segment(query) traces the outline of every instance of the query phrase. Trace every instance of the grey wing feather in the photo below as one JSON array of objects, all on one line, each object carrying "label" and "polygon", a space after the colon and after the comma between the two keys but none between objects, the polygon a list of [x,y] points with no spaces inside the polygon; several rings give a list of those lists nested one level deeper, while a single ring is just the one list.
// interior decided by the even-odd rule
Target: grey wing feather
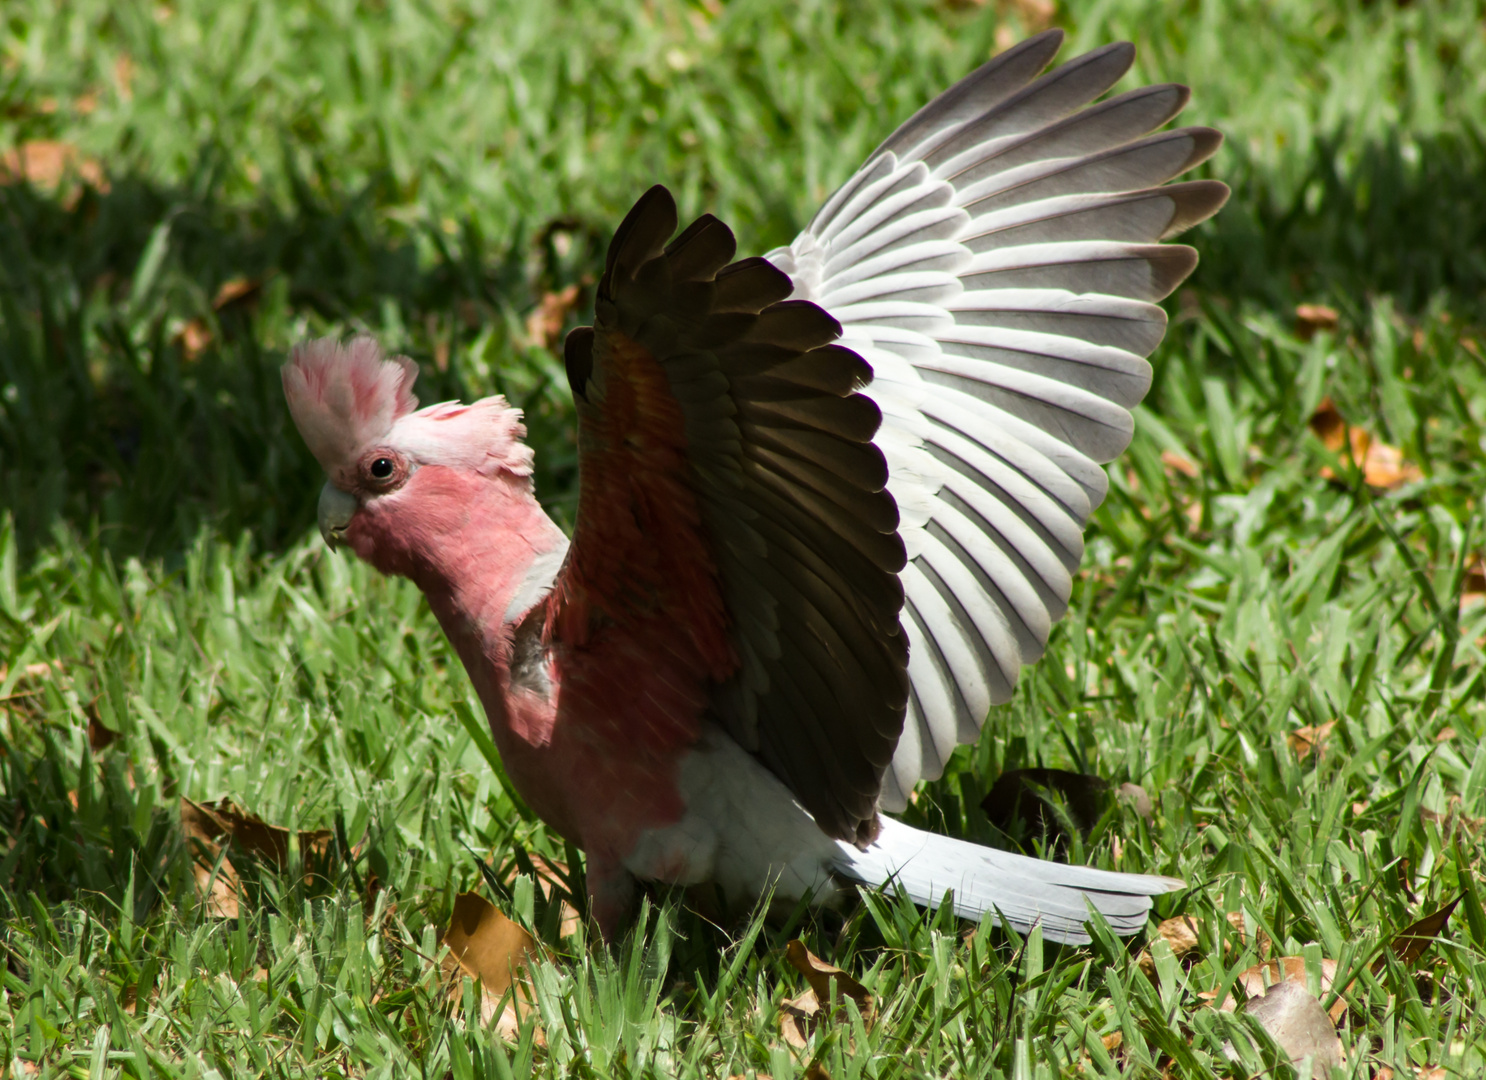
[{"label": "grey wing feather", "polygon": [[[1163,336],[1167,319],[1158,305],[1196,266],[1191,248],[1159,243],[1216,213],[1229,192],[1215,180],[1166,184],[1215,153],[1222,136],[1206,127],[1159,131],[1188,102],[1187,88],[1171,85],[1140,88],[1098,101],[1129,69],[1135,53],[1127,43],[1101,48],[1042,75],[1062,42],[1052,30],[1003,53],[916,113],[833,195],[794,243],[767,256],[792,277],[795,298],[815,300],[842,324],[843,341],[872,367],[871,395],[884,416],[874,441],[883,453],[909,562],[901,572],[911,687],[904,732],[884,780],[882,808],[901,809],[917,781],[938,776],[955,745],[975,738],[989,706],[1009,698],[1020,667],[1041,655],[1052,622],[1065,611],[1082,550],[1082,530],[1107,490],[1102,464],[1120,454],[1134,433],[1131,411],[1150,387],[1148,356]],[[1042,914],[1072,928],[1086,917],[1081,897]],[[1107,910],[1113,920],[1143,917],[1144,901]]]}]

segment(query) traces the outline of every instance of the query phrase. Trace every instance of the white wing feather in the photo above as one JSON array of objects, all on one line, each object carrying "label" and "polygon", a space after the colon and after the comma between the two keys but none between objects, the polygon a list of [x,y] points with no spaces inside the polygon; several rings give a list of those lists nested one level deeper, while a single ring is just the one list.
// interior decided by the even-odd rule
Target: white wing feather
[{"label": "white wing feather", "polygon": [[1042,655],[1052,622],[1064,613],[1082,550],[1084,525],[1107,491],[1102,465],[1123,451],[1134,432],[1131,411],[1150,387],[1148,356],[1162,338],[1166,316],[1157,305],[1196,265],[1192,249],[1157,243],[1216,212],[1228,191],[1213,180],[1160,186],[1212,155],[1221,140],[1201,127],[1152,134],[1185,106],[1188,92],[1177,86],[1147,87],[1091,105],[1126,73],[1134,56],[1130,45],[1110,45],[1038,77],[1062,42],[1054,30],[1029,40],[990,62],[912,117],[829,200],[797,240],[767,257],[794,279],[796,297],[816,301],[843,324],[843,343],[858,352],[875,371],[868,392],[884,413],[876,442],[885,455],[910,562],[902,573],[912,692],[903,735],[883,785],[882,809],[901,810],[918,780],[938,777],[956,744],[974,740],[990,706],[1009,699],[1020,667]]}]

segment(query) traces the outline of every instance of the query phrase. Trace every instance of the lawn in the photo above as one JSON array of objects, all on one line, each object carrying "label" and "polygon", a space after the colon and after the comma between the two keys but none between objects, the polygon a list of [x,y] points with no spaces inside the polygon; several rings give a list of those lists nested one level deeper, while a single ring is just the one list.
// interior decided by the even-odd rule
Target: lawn
[{"label": "lawn", "polygon": [[[1291,1068],[1251,1021],[1216,1008],[1247,968],[1283,955],[1338,1017],[1347,1077],[1477,1076],[1486,1068],[1486,925],[1481,884],[1486,750],[1486,4],[1462,2],[803,0],[381,0],[8,0],[0,12],[0,509],[0,1069],[18,1077],[663,1076],[1286,1076]],[[1157,921],[1186,915],[1192,932],[1060,949],[874,897],[842,916],[710,925],[678,894],[652,895],[639,933],[608,946],[559,917],[578,862],[510,793],[482,750],[474,693],[416,590],[325,549],[313,526],[321,473],[287,419],[276,369],[300,337],[365,329],[419,361],[424,402],[501,391],[528,411],[541,498],[567,522],[577,484],[568,389],[551,342],[586,317],[609,232],[641,190],[663,180],[687,212],[715,211],[754,253],[787,240],[893,125],[961,73],[1049,20],[1070,31],[1066,56],[1123,36],[1141,49],[1126,86],[1170,78],[1194,88],[1186,120],[1221,127],[1230,141],[1203,172],[1235,187],[1229,207],[1191,235],[1203,265],[1168,304],[1173,320],[1131,450],[1113,466],[1071,607],[1044,658],[909,811],[914,823],[1037,851],[1043,837],[993,827],[979,803],[1004,770],[1051,766],[1141,786],[1152,806],[1116,801],[1063,857],[1184,877],[1190,888],[1160,900]],[[484,1025],[476,985],[446,977],[440,942],[458,894],[473,889],[543,942],[517,1024]],[[821,1023],[793,1026],[789,1004],[807,989],[785,948],[796,937],[865,984],[871,1003]],[[181,802],[225,799],[285,831],[280,846],[245,841],[203,870]],[[1427,948],[1389,949],[1400,929],[1459,900]]]}]

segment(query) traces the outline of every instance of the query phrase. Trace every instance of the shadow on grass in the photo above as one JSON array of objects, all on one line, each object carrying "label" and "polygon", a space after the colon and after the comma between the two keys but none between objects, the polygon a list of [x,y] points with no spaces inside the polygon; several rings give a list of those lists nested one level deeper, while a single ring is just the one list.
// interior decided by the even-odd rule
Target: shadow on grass
[{"label": "shadow on grass", "polygon": [[1388,294],[1402,311],[1418,311],[1443,294],[1451,311],[1475,323],[1486,322],[1486,202],[1480,195],[1486,180],[1486,144],[1480,131],[1463,135],[1410,141],[1399,139],[1352,149],[1343,135],[1317,141],[1310,149],[1306,179],[1292,191],[1281,191],[1252,166],[1241,146],[1231,143],[1219,157],[1216,171],[1235,188],[1234,198],[1200,236],[1202,266],[1198,280],[1205,292],[1285,308],[1297,302],[1326,299],[1360,324],[1368,297]]},{"label": "shadow on grass", "polygon": [[[545,292],[569,284],[600,258],[600,236],[574,222],[540,223],[529,234],[492,243],[469,227],[453,236],[434,226],[388,226],[376,214],[386,195],[375,184],[360,192],[336,192],[328,177],[294,177],[292,206],[227,206],[192,191],[211,187],[205,164],[203,183],[165,190],[135,176],[115,180],[108,191],[49,195],[24,186],[0,186],[0,502],[14,517],[22,553],[44,545],[59,522],[92,532],[112,555],[178,556],[204,525],[230,537],[248,533],[256,550],[279,551],[312,526],[321,473],[289,421],[277,374],[289,345],[308,334],[370,330],[422,363],[418,392],[425,402],[502,391],[527,410],[543,469],[538,481],[547,495],[571,490],[572,456],[565,418],[549,407],[556,359],[520,340],[523,313]],[[482,350],[477,363],[466,363],[472,344]]]},{"label": "shadow on grass", "polygon": [[[291,204],[232,206],[214,200],[212,155],[207,153],[194,181],[174,191],[131,176],[70,201],[18,186],[0,187],[0,501],[14,516],[23,553],[44,545],[59,522],[93,532],[111,554],[176,557],[204,525],[228,536],[250,535],[257,550],[278,551],[311,526],[321,474],[287,419],[276,371],[289,344],[306,334],[365,327],[423,363],[420,394],[426,402],[501,390],[526,409],[537,456],[539,495],[560,507],[574,498],[575,466],[565,385],[552,355],[522,342],[522,318],[543,293],[596,275],[606,234],[604,223],[533,222],[526,236],[489,238],[471,228],[397,225],[378,212],[392,196],[375,183],[358,192],[341,192],[323,166],[314,176],[290,175]],[[1292,194],[1282,194],[1233,147],[1218,164],[1236,190],[1228,209],[1195,236],[1204,258],[1194,286],[1233,303],[1248,300],[1285,310],[1299,300],[1331,300],[1361,329],[1368,295],[1392,294],[1402,310],[1418,309],[1440,294],[1461,317],[1482,322],[1486,295],[1486,149],[1478,136],[1368,146],[1346,161],[1341,138],[1312,146],[1309,179]],[[214,304],[222,284],[237,279],[254,286],[236,300]]]}]

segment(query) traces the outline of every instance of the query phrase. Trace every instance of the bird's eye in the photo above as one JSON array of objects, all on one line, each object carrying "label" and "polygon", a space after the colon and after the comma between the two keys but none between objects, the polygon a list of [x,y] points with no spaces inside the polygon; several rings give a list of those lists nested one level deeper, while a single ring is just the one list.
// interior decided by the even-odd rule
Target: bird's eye
[{"label": "bird's eye", "polygon": [[374,459],[370,467],[370,475],[376,480],[387,480],[393,475],[394,465],[391,459],[384,457]]}]

